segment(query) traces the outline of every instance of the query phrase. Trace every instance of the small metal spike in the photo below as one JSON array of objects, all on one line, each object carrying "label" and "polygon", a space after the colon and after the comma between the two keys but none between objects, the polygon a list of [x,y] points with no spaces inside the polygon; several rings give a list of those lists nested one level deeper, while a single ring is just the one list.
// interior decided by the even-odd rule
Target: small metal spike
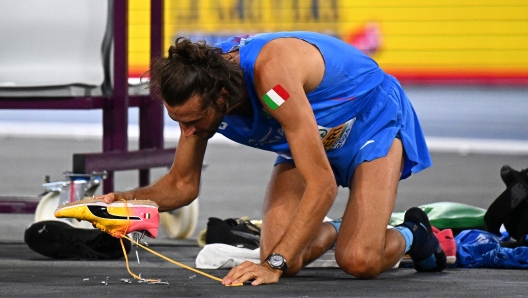
[{"label": "small metal spike", "polygon": [[168,285],[170,284],[166,281],[162,281],[160,280],[158,281],[154,281],[148,282],[148,284],[163,285]]}]

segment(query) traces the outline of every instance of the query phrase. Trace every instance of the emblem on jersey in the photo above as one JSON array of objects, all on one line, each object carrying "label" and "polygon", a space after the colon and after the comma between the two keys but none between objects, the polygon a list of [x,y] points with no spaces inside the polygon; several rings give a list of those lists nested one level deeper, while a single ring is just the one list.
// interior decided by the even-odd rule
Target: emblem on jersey
[{"label": "emblem on jersey", "polygon": [[236,45],[232,46],[232,48],[227,52],[235,51],[248,44],[253,38],[257,34],[247,34],[245,35],[235,36],[231,41],[232,43],[236,43]]},{"label": "emblem on jersey", "polygon": [[338,126],[331,128],[324,127],[319,125],[319,130],[325,151],[333,150],[342,147],[349,135],[354,122],[355,122],[355,118],[354,118]]},{"label": "emblem on jersey", "polygon": [[227,128],[228,124],[228,123],[224,121],[224,122],[221,123],[218,128],[220,130],[225,130]]},{"label": "emblem on jersey", "polygon": [[276,109],[284,103],[290,96],[288,92],[279,84],[278,84],[270,90],[265,94],[263,96],[263,100],[266,105],[272,110]]}]

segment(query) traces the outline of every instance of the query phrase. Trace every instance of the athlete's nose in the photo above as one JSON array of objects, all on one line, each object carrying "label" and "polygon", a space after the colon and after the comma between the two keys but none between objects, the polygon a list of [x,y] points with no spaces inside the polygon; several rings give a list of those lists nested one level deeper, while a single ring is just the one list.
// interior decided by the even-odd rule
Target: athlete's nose
[{"label": "athlete's nose", "polygon": [[180,127],[181,126],[183,131],[184,137],[188,137],[195,133],[196,131],[196,127],[192,125],[185,125],[180,123]]}]

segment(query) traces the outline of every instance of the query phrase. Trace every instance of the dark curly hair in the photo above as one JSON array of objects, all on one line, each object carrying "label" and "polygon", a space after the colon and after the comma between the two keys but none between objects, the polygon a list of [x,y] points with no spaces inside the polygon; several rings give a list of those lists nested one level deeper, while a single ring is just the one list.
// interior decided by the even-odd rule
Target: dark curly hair
[{"label": "dark curly hair", "polygon": [[195,95],[201,96],[205,107],[217,101],[223,88],[228,92],[222,97],[230,107],[241,99],[244,82],[244,76],[242,68],[237,64],[222,57],[223,53],[221,49],[208,45],[205,41],[191,42],[189,38],[179,37],[168,51],[168,57],[158,59],[153,62],[150,73],[150,90],[152,95],[162,98],[170,107],[181,105]]}]

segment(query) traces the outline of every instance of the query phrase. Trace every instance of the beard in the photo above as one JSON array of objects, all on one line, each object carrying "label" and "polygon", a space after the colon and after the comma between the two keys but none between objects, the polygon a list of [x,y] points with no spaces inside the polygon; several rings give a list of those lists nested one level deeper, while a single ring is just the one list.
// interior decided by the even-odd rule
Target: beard
[{"label": "beard", "polygon": [[214,136],[218,130],[222,122],[227,110],[226,106],[221,106],[223,107],[217,107],[213,108],[213,119],[211,123],[210,127],[197,134],[196,135],[200,138],[206,140],[208,140]]}]

